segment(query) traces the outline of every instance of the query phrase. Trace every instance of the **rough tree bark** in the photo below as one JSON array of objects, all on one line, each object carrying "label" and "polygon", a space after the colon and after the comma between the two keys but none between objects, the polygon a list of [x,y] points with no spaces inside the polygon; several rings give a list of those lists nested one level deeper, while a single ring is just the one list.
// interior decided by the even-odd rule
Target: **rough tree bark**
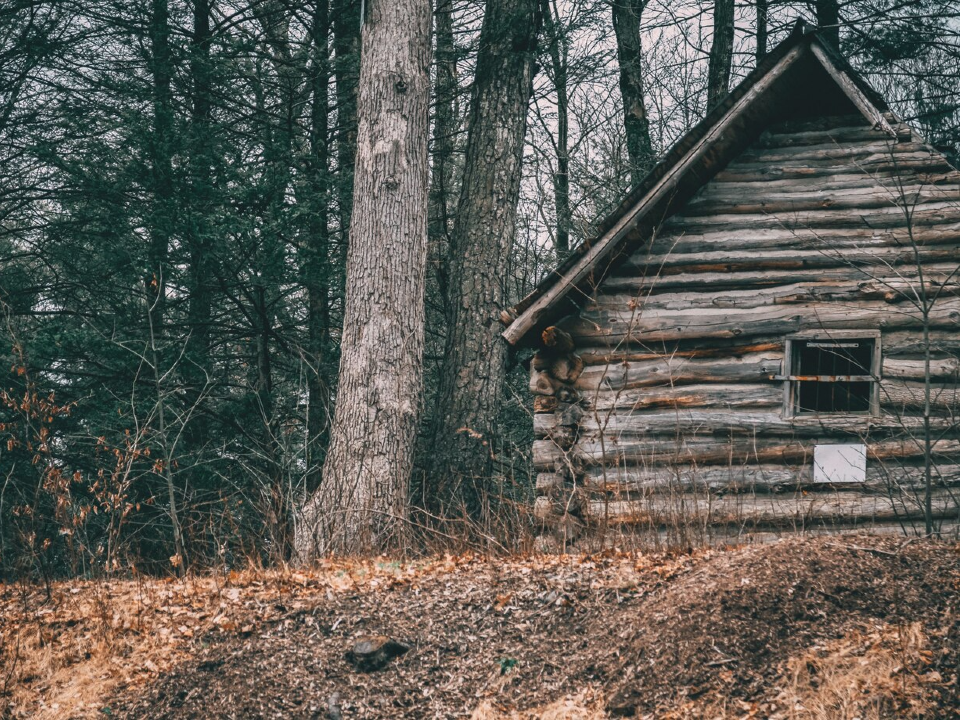
[{"label": "rough tree bark", "polygon": [[297,541],[298,556],[303,560],[328,552],[366,552],[386,549],[403,536],[407,512],[408,490],[420,405],[424,332],[424,293],[427,241],[429,61],[430,57],[430,4],[421,0],[378,0],[367,4],[363,35],[358,104],[358,134],[350,244],[347,261],[347,286],[337,404],[320,488],[303,510]]},{"label": "rough tree bark", "polygon": [[714,7],[713,26],[713,41],[709,57],[707,105],[709,109],[726,96],[728,90],[731,71],[734,34],[734,0],[716,0]]},{"label": "rough tree bark", "polygon": [[463,508],[475,513],[482,486],[492,474],[492,455],[501,400],[507,348],[500,337],[499,313],[505,304],[504,281],[508,256],[513,243],[527,111],[531,95],[539,17],[538,0],[488,0],[481,35],[471,108],[463,179],[450,252],[448,334],[432,437],[433,466],[430,475],[428,496],[436,509],[455,514]]},{"label": "rough tree bark", "polygon": [[637,184],[651,168],[654,160],[650,132],[650,125],[645,106],[643,75],[643,62],[640,32],[642,14],[649,0],[616,0],[613,4],[613,25],[616,37],[620,77],[619,82],[624,108],[624,121],[632,184]]}]

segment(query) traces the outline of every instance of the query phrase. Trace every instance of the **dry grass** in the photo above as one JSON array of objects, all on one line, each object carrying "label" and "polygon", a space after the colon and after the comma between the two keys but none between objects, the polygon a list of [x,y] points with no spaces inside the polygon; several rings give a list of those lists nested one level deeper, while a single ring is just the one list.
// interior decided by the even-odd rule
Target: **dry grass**
[{"label": "dry grass", "polygon": [[524,711],[511,710],[499,707],[493,702],[488,700],[481,703],[470,716],[470,720],[605,720],[609,717],[603,709],[601,701],[595,697],[590,697],[585,693],[574,697],[567,697],[543,707]]},{"label": "dry grass", "polygon": [[222,576],[189,577],[183,580],[163,579],[72,581],[53,584],[49,595],[40,587],[0,584],[0,717],[53,719],[81,717],[101,717],[107,699],[120,689],[144,685],[192,655],[191,641],[211,630],[243,636],[252,632],[258,622],[269,621],[279,614],[278,603],[288,610],[309,605],[315,597],[364,589],[373,590],[408,581],[422,573],[446,573],[478,560],[472,557],[446,557],[425,562],[403,564],[392,562],[326,562],[309,571],[251,569]]},{"label": "dry grass", "polygon": [[905,626],[881,625],[851,632],[839,640],[810,650],[788,661],[786,669],[787,688],[779,699],[785,707],[782,717],[797,720],[875,720],[892,717],[922,717],[931,710],[923,686],[941,682],[940,673],[926,669],[933,657],[920,622]]}]

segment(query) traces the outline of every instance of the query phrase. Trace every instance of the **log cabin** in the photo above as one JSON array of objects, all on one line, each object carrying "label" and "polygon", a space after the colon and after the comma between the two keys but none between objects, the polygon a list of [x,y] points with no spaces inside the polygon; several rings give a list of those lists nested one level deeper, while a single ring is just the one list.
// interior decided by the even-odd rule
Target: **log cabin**
[{"label": "log cabin", "polygon": [[520,303],[502,314],[508,344],[537,351],[530,363],[538,520],[565,541],[610,526],[723,538],[746,533],[833,532],[862,527],[908,533],[955,532],[960,511],[960,449],[958,379],[960,348],[960,172],[899,118],[837,51],[816,32],[799,24],[791,36],[760,62],[754,71],[673,147],[606,220]]}]

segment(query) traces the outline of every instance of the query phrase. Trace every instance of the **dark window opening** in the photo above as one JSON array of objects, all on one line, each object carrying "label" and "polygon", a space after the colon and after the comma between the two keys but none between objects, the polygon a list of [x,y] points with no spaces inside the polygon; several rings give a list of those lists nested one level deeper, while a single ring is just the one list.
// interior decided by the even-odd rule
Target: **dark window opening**
[{"label": "dark window opening", "polygon": [[793,385],[793,398],[794,408],[797,413],[868,413],[872,410],[874,390],[876,338],[845,340],[812,340],[798,339],[793,341],[790,380]]}]

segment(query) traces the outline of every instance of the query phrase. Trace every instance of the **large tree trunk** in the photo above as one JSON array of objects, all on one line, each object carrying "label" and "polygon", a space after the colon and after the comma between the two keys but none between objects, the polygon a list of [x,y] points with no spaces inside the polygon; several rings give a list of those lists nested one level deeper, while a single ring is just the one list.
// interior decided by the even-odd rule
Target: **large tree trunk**
[{"label": "large tree trunk", "polygon": [[358,136],[350,243],[347,262],[347,286],[337,404],[319,492],[306,504],[296,547],[302,560],[327,552],[360,552],[385,549],[402,537],[407,514],[408,491],[421,398],[424,331],[424,291],[427,242],[428,138],[430,4],[421,0],[379,0],[368,4],[363,34],[358,105]]},{"label": "large tree trunk", "polygon": [[437,510],[454,513],[464,506],[473,513],[486,480],[491,477],[493,452],[505,370],[506,347],[500,336],[499,313],[505,304],[505,276],[509,252],[513,245],[527,111],[532,90],[536,40],[539,22],[538,0],[488,0],[481,35],[471,110],[463,180],[450,253],[448,333],[431,448],[434,460],[427,493]]},{"label": "large tree trunk", "polygon": [[734,34],[734,0],[716,0],[714,9],[713,24],[713,41],[709,58],[708,81],[708,96],[707,107],[711,107],[725,97],[728,91],[731,72]]},{"label": "large tree trunk", "polygon": [[630,161],[631,182],[636,185],[652,167],[654,158],[650,134],[650,126],[644,99],[643,64],[640,30],[642,14],[649,0],[613,0],[613,24],[616,37],[620,77],[619,83],[624,106],[624,121],[628,153]]}]

